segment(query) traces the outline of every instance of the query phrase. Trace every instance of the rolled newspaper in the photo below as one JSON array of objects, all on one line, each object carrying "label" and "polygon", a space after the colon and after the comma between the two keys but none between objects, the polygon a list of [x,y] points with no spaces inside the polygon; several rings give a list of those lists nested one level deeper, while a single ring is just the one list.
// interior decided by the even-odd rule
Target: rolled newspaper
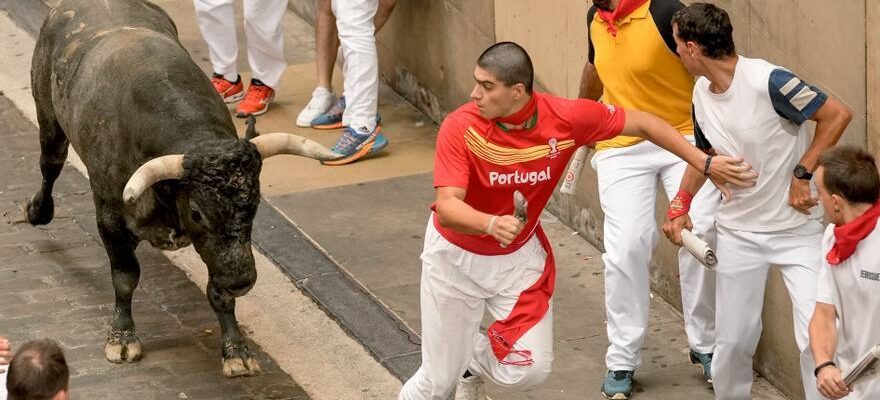
[{"label": "rolled newspaper", "polygon": [[712,270],[717,262],[717,259],[714,250],[704,241],[686,229],[681,230],[681,236],[684,247],[708,269]]},{"label": "rolled newspaper", "polygon": [[587,146],[580,146],[575,152],[572,158],[560,189],[561,193],[570,195],[574,194],[575,187],[579,179],[582,168],[588,152]]},{"label": "rolled newspaper", "polygon": [[878,366],[878,360],[880,360],[880,343],[872,348],[865,354],[861,358],[858,362],[846,370],[843,374],[846,385],[851,389],[854,384],[867,375],[875,374]]}]

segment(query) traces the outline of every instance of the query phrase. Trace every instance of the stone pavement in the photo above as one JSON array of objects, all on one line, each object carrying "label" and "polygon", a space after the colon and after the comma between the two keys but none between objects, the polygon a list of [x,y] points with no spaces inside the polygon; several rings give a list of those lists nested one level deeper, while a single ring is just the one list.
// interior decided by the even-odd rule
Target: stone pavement
[{"label": "stone pavement", "polygon": [[91,193],[87,180],[69,165],[63,172],[55,190],[56,218],[47,226],[33,227],[23,221],[21,206],[39,188],[40,176],[38,171],[39,147],[36,129],[5,97],[0,97],[0,143],[0,168],[3,172],[0,190],[0,332],[15,345],[30,339],[46,337],[58,340],[64,349],[71,369],[72,399],[308,399],[307,394],[254,343],[249,344],[257,352],[264,374],[245,379],[225,379],[221,373],[219,324],[203,293],[184,273],[159,252],[146,245],[140,247],[138,253],[142,268],[141,280],[133,300],[133,315],[146,353],[139,363],[116,365],[104,360],[103,349],[114,299],[107,256],[98,238]]},{"label": "stone pavement", "polygon": [[[432,199],[431,175],[436,125],[383,85],[380,91],[380,112],[391,144],[385,154],[344,167],[323,167],[310,161],[292,157],[276,157],[265,163],[261,183],[267,206],[261,213],[279,215],[284,224],[273,217],[254,233],[254,243],[285,270],[294,282],[401,380],[407,378],[418,365],[418,300],[419,256],[429,205]],[[604,375],[605,329],[602,266],[599,252],[549,214],[544,214],[544,227],[554,246],[559,270],[555,303],[555,340],[556,360],[550,380],[542,386],[521,393],[490,387],[493,399],[545,399],[602,398],[597,389]],[[652,319],[643,355],[644,363],[636,376],[637,399],[713,399],[711,389],[699,379],[698,370],[686,361],[687,344],[679,312],[658,297],[652,301]],[[258,119],[258,131],[292,131],[331,146],[340,133],[294,128],[295,116],[308,100],[314,81],[312,28],[290,12],[284,21],[287,57],[290,64],[277,98],[269,112]],[[189,1],[157,0],[177,22],[183,42],[207,73],[210,69],[205,46],[200,37]],[[785,398],[760,378],[755,387],[755,399]],[[318,253],[287,244],[304,238],[315,243]],[[25,193],[8,199],[20,201],[31,194]],[[336,88],[341,88],[339,70],[335,73]]]}]

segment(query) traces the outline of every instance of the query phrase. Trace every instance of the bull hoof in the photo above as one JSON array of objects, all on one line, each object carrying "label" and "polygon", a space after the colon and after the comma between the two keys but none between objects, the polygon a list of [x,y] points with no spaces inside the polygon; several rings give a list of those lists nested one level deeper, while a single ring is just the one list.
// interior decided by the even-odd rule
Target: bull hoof
[{"label": "bull hoof", "polygon": [[112,363],[120,364],[124,361],[131,363],[139,360],[142,354],[142,347],[139,338],[135,335],[133,331],[110,331],[105,347],[105,356],[108,361]]},{"label": "bull hoof", "polygon": [[28,201],[25,211],[25,220],[32,225],[46,225],[54,218],[54,201],[51,197],[45,198],[39,202],[35,201],[40,197],[38,193],[32,200]]},{"label": "bull hoof", "polygon": [[244,343],[239,344],[235,344],[231,342],[227,342],[224,346],[223,355],[223,372],[225,377],[230,378],[242,376],[251,376],[259,374],[261,371],[259,363],[253,355],[251,355],[247,347]]},{"label": "bull hoof", "polygon": [[258,362],[254,357],[249,357],[244,359],[236,357],[223,360],[223,372],[225,377],[230,378],[242,376],[252,376],[262,373]]}]

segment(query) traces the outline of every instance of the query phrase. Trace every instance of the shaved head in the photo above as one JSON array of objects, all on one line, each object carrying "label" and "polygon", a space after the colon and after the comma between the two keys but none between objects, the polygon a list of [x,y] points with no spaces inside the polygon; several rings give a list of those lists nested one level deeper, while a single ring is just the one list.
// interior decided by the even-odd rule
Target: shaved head
[{"label": "shaved head", "polygon": [[527,93],[532,94],[534,75],[532,62],[529,56],[523,48],[517,44],[512,42],[499,42],[484,51],[477,61],[477,66],[493,74],[495,78],[502,82],[509,87],[520,83],[524,85]]}]

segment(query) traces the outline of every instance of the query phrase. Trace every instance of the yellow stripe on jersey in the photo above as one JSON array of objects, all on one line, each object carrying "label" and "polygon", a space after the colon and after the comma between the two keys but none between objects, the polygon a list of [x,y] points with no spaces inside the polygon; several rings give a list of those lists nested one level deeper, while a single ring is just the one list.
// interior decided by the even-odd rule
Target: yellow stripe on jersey
[{"label": "yellow stripe on jersey", "polygon": [[[549,144],[543,145],[539,145],[521,149],[515,148],[504,147],[490,142],[480,135],[470,126],[465,135],[465,142],[469,150],[478,157],[488,162],[498,165],[508,165],[531,161],[549,156],[554,149]],[[564,150],[572,147],[576,144],[573,139],[559,141],[554,148],[556,152]]]}]

